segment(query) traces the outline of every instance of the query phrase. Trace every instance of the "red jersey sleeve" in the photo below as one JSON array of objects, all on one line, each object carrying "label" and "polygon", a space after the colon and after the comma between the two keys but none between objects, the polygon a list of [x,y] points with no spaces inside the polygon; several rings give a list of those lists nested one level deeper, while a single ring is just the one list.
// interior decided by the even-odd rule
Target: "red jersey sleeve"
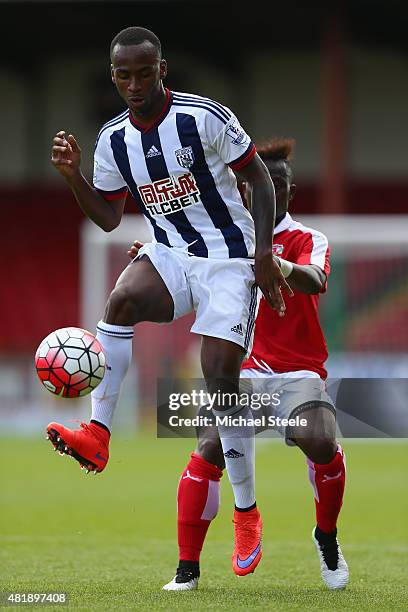
[{"label": "red jersey sleeve", "polygon": [[311,230],[310,232],[304,233],[302,237],[299,241],[296,260],[294,263],[301,265],[317,265],[326,273],[326,281],[321,291],[323,294],[327,288],[327,281],[330,271],[330,263],[329,259],[330,255],[330,251],[327,238],[324,234],[315,230]]}]

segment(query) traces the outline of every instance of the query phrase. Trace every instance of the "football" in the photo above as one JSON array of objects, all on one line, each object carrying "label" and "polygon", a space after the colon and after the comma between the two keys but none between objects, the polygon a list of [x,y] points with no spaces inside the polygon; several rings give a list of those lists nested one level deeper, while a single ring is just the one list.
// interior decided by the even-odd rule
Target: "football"
[{"label": "football", "polygon": [[38,376],[45,389],[58,396],[68,398],[82,397],[88,394],[100,384],[105,372],[105,356],[101,345],[92,333],[83,329],[74,327],[65,327],[52,332],[40,343],[35,355],[35,365]]}]

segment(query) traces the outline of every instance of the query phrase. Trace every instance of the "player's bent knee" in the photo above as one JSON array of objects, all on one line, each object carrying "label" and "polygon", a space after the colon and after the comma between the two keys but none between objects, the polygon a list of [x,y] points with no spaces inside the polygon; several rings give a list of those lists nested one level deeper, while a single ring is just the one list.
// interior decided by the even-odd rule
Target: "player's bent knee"
[{"label": "player's bent knee", "polygon": [[287,436],[295,442],[308,457],[316,463],[327,463],[332,460],[337,450],[336,431],[336,421],[333,406],[319,402],[315,402],[304,406],[304,409],[297,412],[297,416],[301,417],[306,421],[306,425],[291,426]]},{"label": "player's bent knee", "polygon": [[310,448],[308,452],[308,457],[315,463],[322,464],[326,464],[332,461],[336,453],[337,449],[337,442],[334,440],[313,440],[311,443]]},{"label": "player's bent knee", "polygon": [[335,438],[331,439],[319,438],[306,438],[300,436],[296,438],[291,436],[291,437],[311,461],[318,464],[328,464],[334,457],[337,450],[337,442]]},{"label": "player's bent knee", "polygon": [[198,440],[197,447],[197,453],[204,459],[210,463],[217,466],[221,469],[225,469],[225,462],[222,449],[221,443],[218,437],[214,439],[206,437],[203,437]]},{"label": "player's bent knee", "polygon": [[142,297],[140,296],[133,290],[125,284],[121,284],[113,289],[108,300],[105,313],[105,322],[115,325],[133,325],[144,319],[143,318],[143,312]]}]

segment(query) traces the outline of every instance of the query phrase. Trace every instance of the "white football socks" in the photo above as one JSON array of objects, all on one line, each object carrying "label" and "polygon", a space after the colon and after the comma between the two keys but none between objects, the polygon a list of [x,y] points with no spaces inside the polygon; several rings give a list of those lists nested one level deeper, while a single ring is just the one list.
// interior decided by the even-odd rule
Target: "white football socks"
[{"label": "white football socks", "polygon": [[233,489],[235,504],[238,508],[247,508],[251,506],[255,503],[255,430],[253,426],[248,425],[220,424],[219,419],[226,417],[231,417],[234,419],[241,417],[245,421],[251,418],[252,414],[247,406],[236,406],[225,411],[213,409],[213,413],[218,419],[218,431],[221,441],[228,477]]},{"label": "white football socks", "polygon": [[101,423],[111,430],[112,422],[115,409],[118,401],[121,385],[127,372],[131,360],[132,352],[132,341],[134,332],[133,327],[113,325],[100,321],[97,326],[97,332],[96,337],[101,344],[106,358],[106,368],[104,378],[95,390],[91,393],[92,407],[92,414],[91,419]]}]

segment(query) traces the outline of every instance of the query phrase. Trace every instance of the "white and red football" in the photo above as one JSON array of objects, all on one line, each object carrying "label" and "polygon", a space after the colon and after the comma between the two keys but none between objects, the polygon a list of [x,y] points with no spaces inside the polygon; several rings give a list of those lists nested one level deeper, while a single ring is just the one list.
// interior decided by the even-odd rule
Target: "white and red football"
[{"label": "white and red football", "polygon": [[65,327],[52,332],[40,344],[35,355],[35,365],[39,379],[47,390],[58,396],[72,398],[84,396],[88,394],[99,385],[104,375],[106,362],[102,346],[92,333],[83,329],[75,327]]}]

